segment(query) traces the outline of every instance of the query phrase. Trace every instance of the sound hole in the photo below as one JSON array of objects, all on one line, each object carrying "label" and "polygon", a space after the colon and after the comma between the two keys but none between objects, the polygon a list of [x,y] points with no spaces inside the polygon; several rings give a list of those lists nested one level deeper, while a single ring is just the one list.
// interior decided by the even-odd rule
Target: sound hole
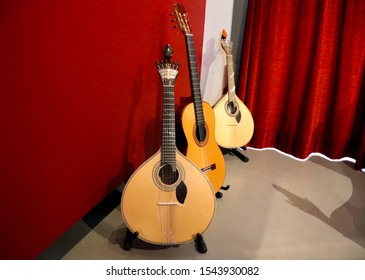
[{"label": "sound hole", "polygon": [[196,127],[196,137],[199,142],[203,142],[206,138],[206,132],[205,125],[204,123],[202,124],[198,124]]},{"label": "sound hole", "polygon": [[227,105],[227,110],[229,114],[234,115],[237,111],[237,106],[235,102],[228,102]]},{"label": "sound hole", "polygon": [[171,165],[167,164],[167,165],[162,166],[160,170],[159,171],[159,175],[161,180],[164,184],[169,185],[174,184],[177,180],[179,176],[178,170],[173,168]]}]

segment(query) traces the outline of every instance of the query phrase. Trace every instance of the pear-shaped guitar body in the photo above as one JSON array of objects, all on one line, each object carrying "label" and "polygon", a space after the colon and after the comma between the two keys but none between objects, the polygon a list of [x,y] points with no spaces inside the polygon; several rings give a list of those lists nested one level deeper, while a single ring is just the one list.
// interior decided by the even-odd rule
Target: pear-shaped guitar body
[{"label": "pear-shaped guitar body", "polygon": [[164,183],[161,178],[161,171],[167,167],[161,166],[161,151],[159,151],[138,168],[130,178],[123,191],[121,205],[123,217],[127,226],[133,233],[137,232],[140,239],[153,244],[166,245],[185,243],[194,239],[197,233],[203,233],[209,226],[213,218],[215,211],[215,197],[213,189],[209,181],[199,169],[197,166],[176,150],[176,166],[177,176],[174,178],[175,182],[171,184]]}]

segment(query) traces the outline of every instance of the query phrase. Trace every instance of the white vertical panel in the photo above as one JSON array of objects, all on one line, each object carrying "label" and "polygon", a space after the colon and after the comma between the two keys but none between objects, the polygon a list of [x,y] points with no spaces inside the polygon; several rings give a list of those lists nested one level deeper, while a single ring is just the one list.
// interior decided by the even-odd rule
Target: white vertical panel
[{"label": "white vertical panel", "polygon": [[220,45],[221,32],[224,28],[228,33],[228,38],[230,38],[232,23],[232,19],[234,0],[207,0],[206,5],[206,11],[204,33],[202,57],[201,76],[201,92],[204,100],[213,106],[221,97],[226,83],[225,70],[226,61],[225,54]]}]

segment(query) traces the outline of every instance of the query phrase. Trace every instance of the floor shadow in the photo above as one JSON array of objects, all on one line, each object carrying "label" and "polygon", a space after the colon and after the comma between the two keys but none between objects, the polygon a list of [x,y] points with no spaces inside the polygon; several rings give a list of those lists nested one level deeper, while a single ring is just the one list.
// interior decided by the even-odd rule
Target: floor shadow
[{"label": "floor shadow", "polygon": [[273,184],[273,187],[278,191],[283,194],[288,198],[287,202],[293,206],[306,213],[320,220],[335,229],[345,237],[353,241],[364,248],[365,248],[365,208],[360,208],[356,207],[351,204],[351,198],[345,203],[333,211],[329,217],[323,213],[319,207],[312,202],[306,198],[302,198],[287,190],[277,185]]},{"label": "floor shadow", "polygon": [[[340,162],[336,162],[330,161],[318,156],[312,156],[309,160],[315,163],[340,174],[350,179],[353,187],[351,196],[348,201],[333,211],[330,218],[334,221],[336,221],[341,224],[351,221],[351,225],[357,232],[361,234],[363,239],[365,236],[365,175],[363,172],[355,170],[355,166],[354,162],[344,160]],[[354,237],[352,230],[346,232],[342,232],[345,236],[351,239],[356,239],[356,233]],[[349,212],[351,214],[346,214]]]}]

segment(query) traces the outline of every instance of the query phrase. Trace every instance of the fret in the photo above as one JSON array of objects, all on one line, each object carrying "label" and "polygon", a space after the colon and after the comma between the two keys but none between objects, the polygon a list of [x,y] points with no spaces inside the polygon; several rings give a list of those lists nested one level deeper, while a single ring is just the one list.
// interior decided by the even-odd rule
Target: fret
[{"label": "fret", "polygon": [[228,85],[228,98],[230,102],[234,100],[233,99],[235,94],[235,88],[234,71],[233,56],[229,54],[226,55],[227,63],[227,67]]},{"label": "fret", "polygon": [[162,134],[161,157],[161,164],[164,165],[166,164],[171,165],[174,170],[176,167],[176,153],[175,116],[174,90],[174,82],[169,79],[163,79],[164,90],[163,97],[162,120]]},{"label": "fret", "polygon": [[175,109],[174,90],[175,80],[178,74],[179,67],[179,63],[171,62],[172,50],[168,44],[164,49],[164,61],[158,62],[156,64],[163,86],[162,109],[162,133],[161,156],[161,165],[168,165],[171,167],[172,171],[176,170],[176,152],[175,119]]}]

